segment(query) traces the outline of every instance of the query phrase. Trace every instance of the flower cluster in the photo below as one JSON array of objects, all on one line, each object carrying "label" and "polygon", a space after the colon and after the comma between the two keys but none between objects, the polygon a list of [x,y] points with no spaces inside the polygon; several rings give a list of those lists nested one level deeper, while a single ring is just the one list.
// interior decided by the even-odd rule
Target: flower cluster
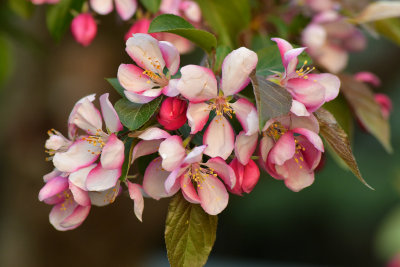
[{"label": "flower cluster", "polygon": [[[122,125],[116,111],[105,94],[99,97],[101,112],[94,105],[95,95],[90,95],[78,101],[68,118],[68,139],[56,130],[49,131],[50,136],[45,145],[55,168],[53,172],[43,177],[46,183],[39,194],[39,199],[54,206],[50,214],[50,221],[57,230],[69,230],[78,227],[88,215],[91,205],[101,206],[111,203],[126,188],[134,202],[135,215],[141,220],[144,206],[143,196],[158,199],[172,196],[180,191],[188,202],[199,204],[210,215],[217,215],[227,207],[230,192],[237,195],[251,192],[259,180],[260,172],[256,162],[273,177],[284,182],[289,189],[296,192],[313,184],[315,167],[319,164],[324,148],[319,134],[319,125],[313,113],[326,102],[335,98],[339,94],[340,81],[334,74],[311,74],[312,69],[303,66],[297,71],[298,57],[306,48],[294,48],[286,40],[274,38],[281,54],[284,71],[265,78],[286,89],[293,97],[291,112],[280,117],[270,119],[260,130],[258,110],[251,99],[243,97],[240,92],[250,85],[250,76],[257,66],[258,58],[256,53],[244,47],[232,51],[223,60],[220,77],[207,67],[195,65],[187,65],[180,68],[180,56],[177,48],[169,42],[158,40],[148,34],[136,33],[126,41],[126,51],[136,64],[120,64],[117,76],[127,100],[139,104],[145,104],[165,95],[160,107],[150,123],[135,131],[130,131]],[[131,175],[122,174],[122,165],[128,166],[135,163],[137,159],[147,155],[156,155],[148,164],[144,172]],[[177,80],[171,77],[179,72],[180,76]],[[102,120],[106,126],[104,131]],[[186,135],[182,129],[187,129]]]}]

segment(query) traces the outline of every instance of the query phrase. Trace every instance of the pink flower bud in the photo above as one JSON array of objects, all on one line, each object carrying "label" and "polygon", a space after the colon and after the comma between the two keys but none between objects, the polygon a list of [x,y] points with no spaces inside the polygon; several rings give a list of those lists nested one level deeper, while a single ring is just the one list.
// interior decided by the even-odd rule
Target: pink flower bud
[{"label": "pink flower bud", "polygon": [[250,193],[258,182],[260,176],[260,172],[258,167],[254,161],[250,159],[247,165],[243,165],[239,162],[237,158],[234,158],[229,165],[234,170],[236,177],[236,183],[233,189],[228,188],[229,191],[234,194],[240,195],[244,192],[246,193]]},{"label": "pink flower bud", "polygon": [[388,96],[384,94],[380,93],[376,93],[374,97],[375,100],[380,106],[382,114],[385,119],[389,119],[388,118],[392,110],[392,102]]},{"label": "pink flower bud", "polygon": [[71,31],[73,36],[76,41],[84,46],[88,46],[92,41],[95,37],[97,33],[97,25],[94,19],[91,14],[87,13],[84,13],[79,15],[74,18],[71,24]]},{"label": "pink flower bud", "polygon": [[174,130],[178,129],[186,123],[187,119],[186,115],[187,105],[186,101],[180,99],[176,97],[169,97],[164,100],[161,106],[157,119],[160,124],[164,126],[165,129],[170,130]]},{"label": "pink flower bud", "polygon": [[368,83],[376,87],[379,87],[381,83],[380,79],[374,74],[370,72],[364,71],[363,71],[355,74],[354,77],[355,79],[361,82]]},{"label": "pink flower bud", "polygon": [[[133,34],[138,33],[148,33],[149,25],[150,27],[151,20],[147,19],[148,18],[144,18],[136,21],[134,23],[128,31],[125,36],[125,41],[127,41]],[[154,33],[149,34],[155,38],[158,38],[158,34]]]}]

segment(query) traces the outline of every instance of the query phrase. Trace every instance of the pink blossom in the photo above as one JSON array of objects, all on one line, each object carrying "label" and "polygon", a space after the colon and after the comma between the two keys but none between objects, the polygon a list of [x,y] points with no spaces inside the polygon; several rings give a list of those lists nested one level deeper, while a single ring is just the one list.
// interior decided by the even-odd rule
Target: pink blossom
[{"label": "pink blossom", "polygon": [[95,37],[97,33],[97,25],[94,19],[90,13],[82,13],[84,14],[80,14],[74,18],[71,24],[71,31],[76,41],[84,46],[88,46],[92,41]]},{"label": "pink blossom", "polygon": [[293,48],[291,44],[284,40],[279,38],[273,38],[271,39],[277,43],[285,70],[285,73],[281,73],[269,77],[268,79],[279,84],[287,89],[293,97],[292,112],[299,116],[307,116],[323,105],[324,103],[336,98],[339,92],[340,85],[340,81],[338,77],[334,75],[326,73],[318,74],[313,74],[309,73],[315,68],[303,67],[307,63],[306,61],[300,70],[296,70],[298,62],[297,58],[305,49],[304,47],[300,48]]},{"label": "pink blossom", "polygon": [[370,84],[375,87],[379,87],[381,84],[380,78],[371,72],[363,71],[355,74],[354,73],[354,78],[359,81],[362,82]]},{"label": "pink blossom", "polygon": [[[136,20],[131,27],[124,37],[125,41],[126,41],[135,34],[138,33],[148,33],[149,25],[150,27],[151,20],[150,20],[146,18],[141,18],[143,19]],[[158,33],[151,33],[150,35],[155,38],[158,39],[160,39],[156,37],[160,34]]]},{"label": "pink blossom", "polygon": [[163,125],[165,129],[170,130],[176,130],[183,126],[187,120],[186,116],[187,106],[187,102],[176,97],[167,97],[161,105],[160,110],[157,117],[158,122]]},{"label": "pink blossom", "polygon": [[31,0],[32,3],[37,5],[44,4],[55,4],[59,2],[61,0]]},{"label": "pink blossom", "polygon": [[[182,95],[190,101],[187,112],[188,123],[191,128],[191,134],[195,134],[203,129],[208,120],[211,109],[216,111],[216,115],[204,133],[203,143],[206,147],[204,153],[211,157],[220,157],[226,160],[232,152],[235,146],[234,133],[232,127],[226,117],[231,118],[234,113],[242,126],[246,136],[251,136],[258,133],[258,114],[254,105],[246,99],[242,98],[233,103],[231,103],[235,94],[239,92],[249,84],[249,74],[255,69],[258,59],[256,53],[246,48],[242,47],[231,52],[224,60],[222,67],[222,75],[219,91],[216,78],[211,70],[207,68],[194,65],[188,65],[180,69],[182,75],[176,87]],[[249,151],[241,150],[241,152],[247,153]]]},{"label": "pink blossom", "polygon": [[250,193],[258,182],[260,176],[260,172],[258,167],[254,161],[250,159],[247,165],[241,164],[239,160],[236,158],[231,161],[229,165],[234,171],[236,176],[236,184],[232,189],[228,188],[230,192],[240,196],[244,193]]},{"label": "pink blossom", "polygon": [[109,14],[113,9],[113,2],[115,3],[116,9],[122,20],[128,20],[135,14],[137,7],[137,0],[90,0],[90,4],[93,10],[97,13],[103,15]]},{"label": "pink blossom", "polygon": [[206,146],[196,147],[190,151],[186,151],[179,136],[170,136],[161,143],[158,150],[161,157],[157,158],[151,162],[146,171],[144,176],[143,185],[144,191],[153,198],[157,199],[170,196],[174,194],[181,188],[183,195],[188,202],[200,204],[205,211],[211,215],[219,214],[227,205],[229,196],[224,183],[231,188],[235,187],[236,178],[233,170],[225,161],[218,157],[212,158],[205,163],[202,162],[202,156]]},{"label": "pink blossom", "polygon": [[320,65],[325,68],[330,72],[337,73],[341,71],[346,67],[348,59],[348,52],[354,52],[364,50],[366,45],[366,40],[361,31],[359,30],[353,25],[346,21],[346,18],[340,16],[337,12],[330,10],[321,13],[315,16],[310,24],[303,30],[302,37],[303,44],[308,47],[307,51],[316,61]]},{"label": "pink blossom", "polygon": [[[179,68],[180,58],[178,51],[171,43],[157,40],[148,34],[138,33],[128,39],[126,43],[126,50],[132,59],[136,62],[137,66],[130,64],[120,64],[117,75],[120,83],[125,90],[125,96],[131,101],[137,103],[146,103],[151,101],[162,94],[173,97],[179,94],[176,88],[177,79],[170,79],[170,76],[176,74]],[[166,66],[169,72],[166,76],[163,71]]]},{"label": "pink blossom", "polygon": [[392,102],[390,98],[385,94],[380,93],[376,93],[374,97],[375,101],[380,105],[382,114],[385,119],[388,119],[390,114],[392,110]]},{"label": "pink blossom", "polygon": [[196,23],[200,22],[201,18],[201,10],[199,6],[196,2],[192,1],[172,0],[162,0],[160,7],[160,12],[163,13],[172,14],[185,17],[186,18],[190,21]]},{"label": "pink blossom", "polygon": [[293,191],[297,192],[311,185],[314,181],[314,171],[321,159],[321,154],[324,150],[322,141],[318,134],[319,130],[318,120],[312,115],[305,117],[299,117],[292,114],[291,115],[271,120],[267,122],[263,130],[263,137],[260,142],[261,164],[268,173],[273,177],[279,180],[284,180],[286,186]]}]

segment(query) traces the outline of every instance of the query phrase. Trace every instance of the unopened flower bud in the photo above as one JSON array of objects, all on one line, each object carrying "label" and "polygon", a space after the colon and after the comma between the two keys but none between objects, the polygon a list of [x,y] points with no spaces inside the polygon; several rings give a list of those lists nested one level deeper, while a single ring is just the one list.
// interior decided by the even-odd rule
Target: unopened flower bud
[{"label": "unopened flower bud", "polygon": [[76,41],[84,46],[88,46],[92,41],[95,37],[97,33],[97,25],[94,19],[91,14],[87,13],[84,13],[79,15],[74,18],[71,24],[71,31],[73,36]]},{"label": "unopened flower bud", "polygon": [[178,129],[184,125],[187,120],[186,114],[187,106],[187,102],[176,97],[169,97],[164,100],[161,106],[157,119],[160,124],[164,126],[165,129],[170,130],[174,130]]},{"label": "unopened flower bud", "polygon": [[258,182],[260,176],[260,172],[258,167],[254,161],[250,159],[247,165],[242,165],[235,157],[229,165],[234,170],[236,177],[236,183],[233,189],[227,188],[232,193],[238,195],[242,195],[242,193],[250,193]]}]

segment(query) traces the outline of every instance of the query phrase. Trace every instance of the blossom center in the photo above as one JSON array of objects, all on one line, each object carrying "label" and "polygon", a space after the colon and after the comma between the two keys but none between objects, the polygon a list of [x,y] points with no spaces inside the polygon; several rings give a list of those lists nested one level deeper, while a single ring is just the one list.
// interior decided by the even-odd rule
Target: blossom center
[{"label": "blossom center", "polygon": [[56,196],[58,196],[58,198],[64,198],[64,200],[62,204],[61,205],[60,210],[65,211],[67,209],[68,205],[72,204],[73,202],[72,194],[71,194],[70,190],[66,190]]},{"label": "blossom center", "polygon": [[264,137],[265,135],[271,137],[276,143],[280,138],[281,136],[287,132],[287,130],[282,124],[278,122],[273,122],[264,133]]},{"label": "blossom center", "polygon": [[232,118],[232,115],[236,113],[234,111],[233,109],[228,101],[225,96],[221,96],[211,100],[210,101],[208,108],[210,111],[215,109],[216,113],[217,116],[221,116],[225,114],[226,115],[230,118]]},{"label": "blossom center", "polygon": [[150,63],[156,71],[155,72],[151,70],[145,69],[143,72],[143,74],[149,77],[151,79],[147,81],[147,83],[151,83],[151,81],[152,81],[161,87],[161,88],[167,86],[169,82],[169,78],[168,80],[163,73],[160,62],[156,59],[154,59],[150,57],[148,57],[148,59],[150,62]]},{"label": "blossom center", "polygon": [[302,78],[307,80],[308,78],[308,74],[314,70],[315,70],[315,67],[309,68],[311,67],[307,67],[305,68],[306,64],[307,66],[308,61],[306,60],[305,60],[301,68],[299,69],[301,70],[296,70],[295,73],[296,73],[298,78]]},{"label": "blossom center", "polygon": [[98,129],[98,134],[94,135],[86,136],[81,139],[87,142],[94,147],[99,147],[100,149],[100,151],[93,151],[89,149],[88,152],[92,152],[90,153],[99,155],[101,153],[101,149],[106,145],[108,138],[108,136],[101,135],[102,131],[103,130]]},{"label": "blossom center", "polygon": [[[195,164],[191,164],[191,165],[185,175],[185,176],[190,178],[191,180],[197,184],[197,188],[199,189],[203,189],[202,184],[207,178],[207,177],[212,176],[217,177],[217,173],[213,172],[216,171],[212,168],[205,167],[201,167],[200,164],[196,163]],[[214,186],[211,187],[214,188]],[[186,186],[185,184],[184,187]]]}]

